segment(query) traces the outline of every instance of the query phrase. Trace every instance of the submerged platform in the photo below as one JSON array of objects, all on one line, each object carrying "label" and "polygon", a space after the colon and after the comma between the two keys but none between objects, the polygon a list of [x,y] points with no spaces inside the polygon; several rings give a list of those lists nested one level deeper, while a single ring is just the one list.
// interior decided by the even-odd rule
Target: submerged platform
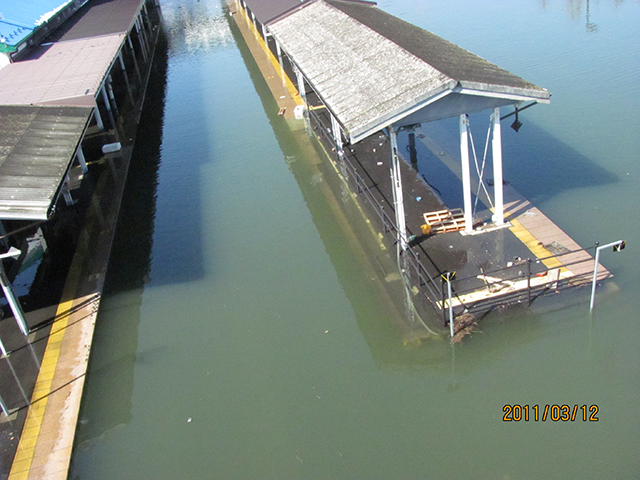
[{"label": "submerged platform", "polygon": [[[268,27],[304,7],[299,4],[284,5],[281,12],[262,9],[264,1],[229,1],[229,9],[276,100],[280,113],[291,119],[291,108],[300,105],[306,106],[304,121],[308,130],[318,141],[318,145],[337,174],[347,185],[384,246],[393,255],[397,249],[398,266],[418,312],[439,311],[443,325],[447,324],[450,304],[455,317],[467,317],[456,329],[464,327],[470,314],[475,317],[497,307],[517,303],[529,303],[544,294],[591,282],[594,268],[593,256],[574,241],[537,208],[524,198],[508,182],[503,182],[504,224],[494,224],[491,198],[480,192],[471,232],[459,214],[451,221],[438,223],[438,212],[456,211],[461,205],[446,205],[427,177],[420,173],[406,143],[398,147],[400,173],[393,177],[391,161],[391,140],[387,129],[377,131],[356,142],[337,143],[337,138],[346,135],[315,86],[288,55],[287,46],[277,44]],[[463,178],[459,151],[447,151],[427,122],[409,126],[406,130],[459,178]],[[398,225],[393,183],[400,176],[408,249],[397,248],[402,240]],[[362,8],[353,2],[330,1],[330,5],[346,11]],[[597,280],[604,280],[612,275],[600,265]],[[425,235],[423,228],[428,219],[433,219],[433,228]],[[357,12],[359,20],[376,23],[363,13]],[[451,280],[452,298],[448,299],[446,277]],[[470,188],[478,192],[478,180],[472,178]]]},{"label": "submerged platform", "polygon": [[0,70],[0,101],[4,124],[1,130],[0,209],[2,247],[24,251],[17,260],[6,260],[7,273],[20,308],[3,306],[0,333],[7,355],[0,357],[0,447],[0,477],[14,479],[67,479],[89,355],[119,211],[156,48],[161,18],[158,4],[152,0],[85,1],[71,12],[63,9],[46,28],[46,38],[36,35],[18,49],[14,61]]}]

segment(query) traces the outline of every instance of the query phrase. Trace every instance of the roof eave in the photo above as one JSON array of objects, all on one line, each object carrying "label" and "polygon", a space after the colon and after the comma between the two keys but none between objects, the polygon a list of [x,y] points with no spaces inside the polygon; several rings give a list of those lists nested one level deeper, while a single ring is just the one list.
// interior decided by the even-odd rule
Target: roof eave
[{"label": "roof eave", "polygon": [[546,89],[538,88],[528,88],[514,87],[502,85],[487,84],[475,82],[461,81],[455,90],[456,93],[489,97],[500,98],[517,101],[534,101],[549,104],[551,95]]},{"label": "roof eave", "polygon": [[397,122],[432,103],[437,101],[449,94],[453,91],[454,81],[450,81],[438,88],[431,91],[412,102],[395,109],[385,115],[380,117],[375,120],[355,129],[349,130],[349,137],[352,144],[356,143],[381,130]]}]

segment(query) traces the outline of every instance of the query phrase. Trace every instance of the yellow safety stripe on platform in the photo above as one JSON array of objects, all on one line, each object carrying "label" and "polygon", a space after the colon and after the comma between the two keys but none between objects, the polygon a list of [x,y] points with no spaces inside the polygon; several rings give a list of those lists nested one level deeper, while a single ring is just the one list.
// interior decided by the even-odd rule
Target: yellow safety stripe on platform
[{"label": "yellow safety stripe on platform", "polygon": [[242,11],[242,14],[249,28],[256,38],[257,41],[263,50],[276,72],[280,72],[286,87],[291,97],[297,105],[303,105],[304,103],[298,91],[286,74],[281,71],[281,67],[279,62],[273,54],[269,47],[266,44],[262,36],[257,30],[253,22],[249,19],[248,15],[242,6],[239,4],[239,10]]},{"label": "yellow safety stripe on platform", "polygon": [[[544,259],[542,263],[549,268],[557,268],[561,267],[561,271],[564,272],[568,271],[558,259],[554,257],[552,253],[542,245],[540,244],[539,240],[532,235],[518,220],[512,219],[510,222],[512,226],[510,229],[514,234],[537,258]],[[551,258],[545,258],[547,257],[553,257]]]},{"label": "yellow safety stripe on platform", "polygon": [[[34,389],[24,425],[9,476],[9,480],[26,480],[29,475],[49,396],[52,390],[52,384],[69,318],[74,300],[72,299],[59,304],[55,316],[57,320],[53,323]],[[79,276],[77,271],[73,273],[72,280],[77,285]]]}]

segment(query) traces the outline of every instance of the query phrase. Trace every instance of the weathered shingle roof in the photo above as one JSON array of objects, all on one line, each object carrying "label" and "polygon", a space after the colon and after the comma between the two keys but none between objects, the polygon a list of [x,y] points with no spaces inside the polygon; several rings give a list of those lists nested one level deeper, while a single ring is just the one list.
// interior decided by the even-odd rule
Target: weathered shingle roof
[{"label": "weathered shingle roof", "polygon": [[548,92],[433,34],[393,16],[368,3],[338,0],[312,0],[302,7],[267,24],[270,31],[346,130],[352,142],[356,142],[376,131],[390,125],[400,125],[404,122],[417,123],[528,100],[549,101]]},{"label": "weathered shingle roof", "polygon": [[20,219],[47,220],[60,187],[61,182],[68,170],[91,116],[93,108],[68,107],[5,106],[0,106],[0,196],[0,219]]}]

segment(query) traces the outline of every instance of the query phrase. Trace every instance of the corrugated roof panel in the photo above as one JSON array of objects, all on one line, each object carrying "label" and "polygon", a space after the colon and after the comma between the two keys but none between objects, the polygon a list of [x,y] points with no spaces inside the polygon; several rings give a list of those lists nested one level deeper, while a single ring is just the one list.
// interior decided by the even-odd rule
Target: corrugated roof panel
[{"label": "corrugated roof panel", "polygon": [[325,0],[330,4],[397,44],[406,50],[447,75],[461,82],[472,82],[478,84],[496,85],[524,89],[545,91],[539,87],[454,44],[434,34],[370,5],[338,0]]},{"label": "corrugated roof panel", "polygon": [[98,90],[107,71],[120,49],[125,37],[122,33],[113,35],[55,43],[42,47],[35,55],[36,59],[17,62],[11,64],[0,70],[0,104],[9,105],[35,105],[54,102],[59,99],[65,99],[67,105],[72,101],[68,99],[79,98],[78,105],[87,105],[81,97],[89,96],[92,100]]},{"label": "corrugated roof panel", "polygon": [[549,92],[433,34],[391,15],[368,3],[349,0],[315,0],[268,24],[269,30],[348,132],[353,143],[386,126],[423,122],[524,101],[549,101]]},{"label": "corrugated roof panel", "polygon": [[452,79],[384,37],[337,9],[321,1],[309,4],[304,8],[269,25],[269,29],[312,84],[332,111],[352,136],[380,120],[445,88]]},{"label": "corrugated roof panel", "polygon": [[0,219],[47,219],[58,191],[77,149],[92,114],[92,108],[69,107],[0,106],[0,137],[2,145],[0,149]]}]

